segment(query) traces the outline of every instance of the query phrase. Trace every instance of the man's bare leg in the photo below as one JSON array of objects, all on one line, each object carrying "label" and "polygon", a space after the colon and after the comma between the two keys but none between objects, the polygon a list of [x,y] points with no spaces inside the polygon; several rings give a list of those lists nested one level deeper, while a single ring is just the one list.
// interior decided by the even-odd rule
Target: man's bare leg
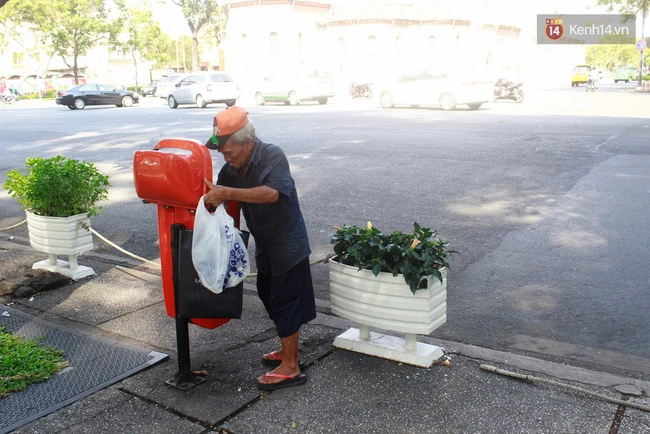
[{"label": "man's bare leg", "polygon": [[[282,349],[275,354],[283,359],[282,360],[281,364],[270,373],[291,376],[296,376],[300,374],[300,369],[298,365],[299,357],[298,353],[299,335],[299,331],[290,336],[280,339]],[[257,378],[260,382],[268,384],[280,382],[283,379],[271,377],[264,376]]]}]

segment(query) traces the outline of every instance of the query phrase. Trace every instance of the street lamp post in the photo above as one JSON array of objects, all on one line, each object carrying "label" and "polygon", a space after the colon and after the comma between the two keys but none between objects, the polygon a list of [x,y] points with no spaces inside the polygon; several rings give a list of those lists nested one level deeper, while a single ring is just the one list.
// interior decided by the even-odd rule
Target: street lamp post
[{"label": "street lamp post", "polygon": [[[644,50],[640,50],[640,63],[638,81],[638,87],[641,88],[643,84],[644,56]],[[645,24],[647,4],[647,0],[643,1],[641,32],[641,39],[645,41]]]}]

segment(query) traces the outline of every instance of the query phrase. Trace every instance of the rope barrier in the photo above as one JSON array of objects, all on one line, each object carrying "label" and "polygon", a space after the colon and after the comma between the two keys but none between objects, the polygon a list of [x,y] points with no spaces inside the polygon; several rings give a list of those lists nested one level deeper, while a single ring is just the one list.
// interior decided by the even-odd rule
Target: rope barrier
[{"label": "rope barrier", "polygon": [[25,223],[26,223],[26,220],[24,220],[14,225],[10,226],[6,228],[0,228],[0,232],[2,232],[8,230],[13,229],[20,226]]},{"label": "rope barrier", "polygon": [[[78,222],[82,227],[96,236],[107,244],[116,249],[124,254],[140,261],[151,265],[155,267],[160,269],[161,265],[157,263],[144,258],[134,254],[122,248],[109,240],[100,234],[91,227],[86,224],[82,222]],[[331,258],[336,255],[333,253],[329,253],[322,259],[311,262],[309,266],[313,266],[319,263],[327,263]],[[18,227],[27,222],[24,220],[12,226],[6,228],[0,229],[0,232]],[[246,277],[257,277],[257,273],[251,273]]]},{"label": "rope barrier", "polygon": [[544,383],[565,388],[585,394],[611,403],[636,409],[648,412],[650,412],[650,407],[631,402],[609,397],[605,395],[587,390],[582,388],[567,384],[539,377],[521,374],[497,368],[491,365],[481,364],[480,368],[487,371],[529,382],[535,382]]}]

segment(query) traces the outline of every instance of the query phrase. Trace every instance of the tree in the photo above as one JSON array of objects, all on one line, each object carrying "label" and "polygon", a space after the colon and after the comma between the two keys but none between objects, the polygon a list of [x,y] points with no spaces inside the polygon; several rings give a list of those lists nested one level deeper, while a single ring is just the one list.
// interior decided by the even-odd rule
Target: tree
[{"label": "tree", "polygon": [[109,21],[107,11],[102,0],[12,0],[12,4],[19,20],[33,26],[40,34],[42,43],[51,43],[53,50],[73,72],[77,84],[79,73],[78,61],[97,41],[106,38],[116,30],[115,23]]},{"label": "tree", "polygon": [[608,6],[608,11],[612,12],[617,7],[620,14],[636,14],[642,11],[645,5],[647,7],[647,0],[598,0],[597,5],[602,6]]},{"label": "tree", "polygon": [[[639,52],[634,45],[627,44],[623,45],[597,45],[587,48],[586,53],[586,59],[587,63],[603,69],[612,70],[622,66],[630,66],[637,65],[639,61]],[[649,52],[645,57],[650,56]]]},{"label": "tree", "polygon": [[133,61],[135,72],[135,79],[136,93],[138,89],[138,64],[143,60],[155,63],[160,67],[166,65],[170,60],[168,49],[170,43],[168,35],[161,30],[159,23],[152,19],[153,12],[150,4],[146,2],[136,6],[128,6],[124,0],[114,0],[120,12],[120,20],[122,24],[122,33],[113,35],[111,42],[123,53],[130,55]]},{"label": "tree", "polygon": [[192,70],[195,71],[199,70],[198,51],[198,36],[201,29],[205,27],[213,25],[219,18],[221,11],[217,0],[171,0],[177,5],[181,7],[183,15],[186,20],[192,36]]}]

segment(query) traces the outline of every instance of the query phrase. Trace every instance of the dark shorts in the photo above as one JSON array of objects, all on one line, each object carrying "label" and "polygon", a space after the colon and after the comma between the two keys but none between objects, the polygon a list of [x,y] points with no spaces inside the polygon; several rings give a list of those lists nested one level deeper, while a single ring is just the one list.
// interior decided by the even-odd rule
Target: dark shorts
[{"label": "dark shorts", "polygon": [[[309,261],[309,257],[305,259],[285,273],[277,275],[258,273],[257,286],[258,295],[265,307],[271,319],[275,323],[278,334],[280,338],[288,337],[298,332],[301,326],[316,318],[316,312],[315,299]],[[256,258],[259,270],[259,261],[268,261],[268,256],[262,255]],[[270,264],[265,264],[264,269],[270,269]]]}]

